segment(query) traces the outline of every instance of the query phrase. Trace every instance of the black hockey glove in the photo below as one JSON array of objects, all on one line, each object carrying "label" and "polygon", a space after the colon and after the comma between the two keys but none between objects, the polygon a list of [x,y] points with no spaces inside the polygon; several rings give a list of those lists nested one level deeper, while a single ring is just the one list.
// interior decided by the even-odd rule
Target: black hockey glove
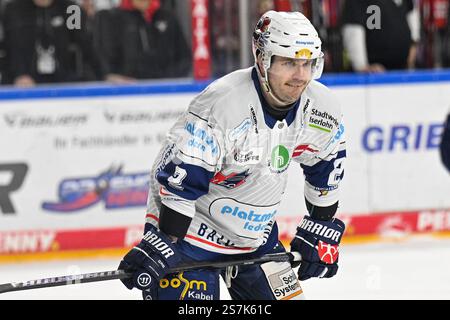
[{"label": "black hockey glove", "polygon": [[127,253],[121,262],[118,268],[134,275],[130,278],[120,280],[130,290],[135,287],[141,290],[147,290],[156,288],[159,282],[169,271],[169,269],[174,267],[179,263],[181,259],[169,237],[152,225],[147,223],[145,229],[145,233],[140,243]]},{"label": "black hockey glove", "polygon": [[[298,227],[295,237],[291,242],[291,251],[296,251],[300,253],[302,258],[298,272],[299,280],[306,280],[312,277],[327,278],[334,276],[338,269],[338,257],[339,251],[338,247],[345,229],[345,225],[341,220],[334,218],[329,221],[323,221],[314,219],[308,216],[305,216]],[[293,265],[294,268],[299,265]]]}]

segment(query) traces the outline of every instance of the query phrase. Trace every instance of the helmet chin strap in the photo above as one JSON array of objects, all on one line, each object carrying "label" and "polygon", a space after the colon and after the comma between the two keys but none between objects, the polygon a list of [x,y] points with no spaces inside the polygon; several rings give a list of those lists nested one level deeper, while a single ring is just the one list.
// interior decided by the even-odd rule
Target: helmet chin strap
[{"label": "helmet chin strap", "polygon": [[[268,74],[267,70],[265,70],[265,76],[263,77],[260,70],[259,65],[257,65],[257,72],[260,78],[263,79],[263,86],[266,93],[278,104],[285,106],[292,104],[294,102],[286,102],[278,98],[273,92],[271,88],[269,83]],[[275,106],[271,105],[272,108],[278,111],[283,111],[286,109]],[[303,94],[304,88],[301,94]],[[309,83],[311,81],[308,81],[308,85]],[[305,88],[307,87],[306,85]]]}]

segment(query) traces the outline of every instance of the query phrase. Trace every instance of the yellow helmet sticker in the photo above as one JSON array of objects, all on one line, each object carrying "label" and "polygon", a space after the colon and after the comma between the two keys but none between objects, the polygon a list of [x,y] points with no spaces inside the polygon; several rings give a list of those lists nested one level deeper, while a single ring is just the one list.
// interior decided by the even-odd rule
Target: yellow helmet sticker
[{"label": "yellow helmet sticker", "polygon": [[302,58],[311,59],[312,53],[309,49],[308,49],[305,48],[300,50],[295,53],[295,58],[298,58],[296,59]]}]

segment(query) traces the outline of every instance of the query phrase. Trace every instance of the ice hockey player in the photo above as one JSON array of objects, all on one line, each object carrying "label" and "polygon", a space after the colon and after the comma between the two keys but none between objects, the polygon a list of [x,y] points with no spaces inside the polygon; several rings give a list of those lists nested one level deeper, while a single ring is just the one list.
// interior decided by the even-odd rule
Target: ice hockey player
[{"label": "ice hockey player", "polygon": [[447,117],[446,121],[444,125],[444,131],[442,135],[442,139],[440,145],[440,153],[442,162],[449,171],[450,171],[450,112]]},{"label": "ice hockey player", "polygon": [[[345,228],[345,224],[334,216],[338,207],[339,182],[343,177],[345,152],[344,129],[340,107],[328,88],[316,81],[322,74],[324,59],[318,34],[308,19],[299,12],[282,12],[268,11],[258,21],[253,36],[254,67],[236,71],[217,80],[195,97],[184,114],[170,130],[152,169],[144,236],[141,242],[124,257],[118,267],[135,275],[122,281],[128,289],[137,288],[143,290],[144,299],[219,299],[219,275],[225,278],[232,299],[253,300],[300,299],[304,297],[299,281],[313,277],[326,278],[334,276],[338,269],[338,247]],[[294,163],[300,164],[305,177],[304,196],[309,214],[304,216],[291,243],[291,251],[299,252],[302,257],[297,276],[288,262],[273,262],[224,270],[206,269],[168,275],[168,270],[183,262],[245,258],[285,251],[278,237],[278,229],[275,219],[287,183],[288,167]]]}]

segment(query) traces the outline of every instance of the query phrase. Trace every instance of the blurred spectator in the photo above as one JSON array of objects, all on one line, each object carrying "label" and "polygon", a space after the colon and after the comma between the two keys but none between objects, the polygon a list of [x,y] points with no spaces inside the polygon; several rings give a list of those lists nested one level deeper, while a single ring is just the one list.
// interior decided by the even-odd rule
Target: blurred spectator
[{"label": "blurred spectator", "polygon": [[[69,28],[66,23],[68,18],[67,8],[75,3],[69,0],[15,0],[6,5],[4,17],[5,41],[11,81],[18,86],[32,86],[37,83],[47,83],[92,80],[102,77],[99,60],[94,51],[85,27],[85,16],[84,11],[80,11],[79,28]],[[83,65],[89,65],[92,70],[84,70]]]},{"label": "blurred spectator", "polygon": [[0,13],[3,15],[4,10],[6,6],[9,2],[10,2],[15,0],[0,0]]},{"label": "blurred spectator", "polygon": [[97,13],[94,35],[96,46],[101,54],[108,81],[119,83],[127,83],[139,79],[162,78],[171,78],[188,76],[191,66],[191,51],[175,16],[170,12],[162,8],[159,0],[122,0],[120,7],[110,10],[101,11]]},{"label": "blurred spectator", "polygon": [[256,20],[258,20],[258,16],[260,17],[261,15],[270,10],[275,10],[275,4],[274,0],[258,0],[257,3],[257,11],[255,16],[256,18]]},{"label": "blurred spectator", "polygon": [[0,0],[0,83],[4,82],[5,77],[7,77],[6,72],[7,67],[6,52],[5,41],[4,28],[3,21],[4,9],[6,5],[10,0]]},{"label": "blurred spectator", "polygon": [[343,71],[343,45],[342,32],[340,22],[342,6],[345,0],[322,0],[318,1],[310,0],[304,0],[302,4],[301,8],[310,15],[310,20],[315,27],[317,29],[322,40],[322,50],[325,56],[325,60],[324,71],[329,72],[336,72]]},{"label": "blurred spectator", "polygon": [[90,18],[93,18],[96,12],[95,4],[94,4],[93,0],[73,0],[85,11],[86,15]]},{"label": "blurred spectator", "polygon": [[108,10],[119,6],[120,2],[120,0],[74,0],[86,13],[88,18],[89,28],[90,31],[91,29],[91,24],[93,24],[93,21],[97,12],[103,10]]},{"label": "blurred spectator", "polygon": [[420,0],[420,14],[422,30],[422,40],[419,47],[418,58],[419,67],[429,68],[440,67],[450,67],[450,26],[449,22],[450,14],[450,0]]},{"label": "blurred spectator", "polygon": [[450,112],[447,117],[446,121],[444,125],[444,130],[440,146],[440,151],[441,159],[446,168],[450,171]]},{"label": "blurred spectator", "polygon": [[106,10],[114,8],[119,6],[120,2],[120,0],[75,0],[87,13],[88,15],[92,15],[101,10]]},{"label": "blurred spectator", "polygon": [[0,83],[5,83],[8,78],[8,62],[6,58],[7,57],[6,50],[5,40],[4,27],[4,10],[6,6],[7,3],[11,1],[12,0],[0,0]]},{"label": "blurred spectator", "polygon": [[232,71],[240,66],[239,18],[239,5],[238,1],[217,0],[210,0],[210,40],[213,59],[213,72],[215,77],[219,77]]},{"label": "blurred spectator", "polygon": [[87,16],[85,25],[87,33],[90,38],[90,41],[93,41],[93,30],[95,22],[95,17],[97,12],[101,10],[105,10],[117,7],[121,0],[73,0],[83,9]]},{"label": "blurred spectator", "polygon": [[343,42],[354,70],[362,72],[382,72],[386,70],[415,68],[416,44],[419,39],[419,14],[413,0],[346,0],[343,9]]}]

